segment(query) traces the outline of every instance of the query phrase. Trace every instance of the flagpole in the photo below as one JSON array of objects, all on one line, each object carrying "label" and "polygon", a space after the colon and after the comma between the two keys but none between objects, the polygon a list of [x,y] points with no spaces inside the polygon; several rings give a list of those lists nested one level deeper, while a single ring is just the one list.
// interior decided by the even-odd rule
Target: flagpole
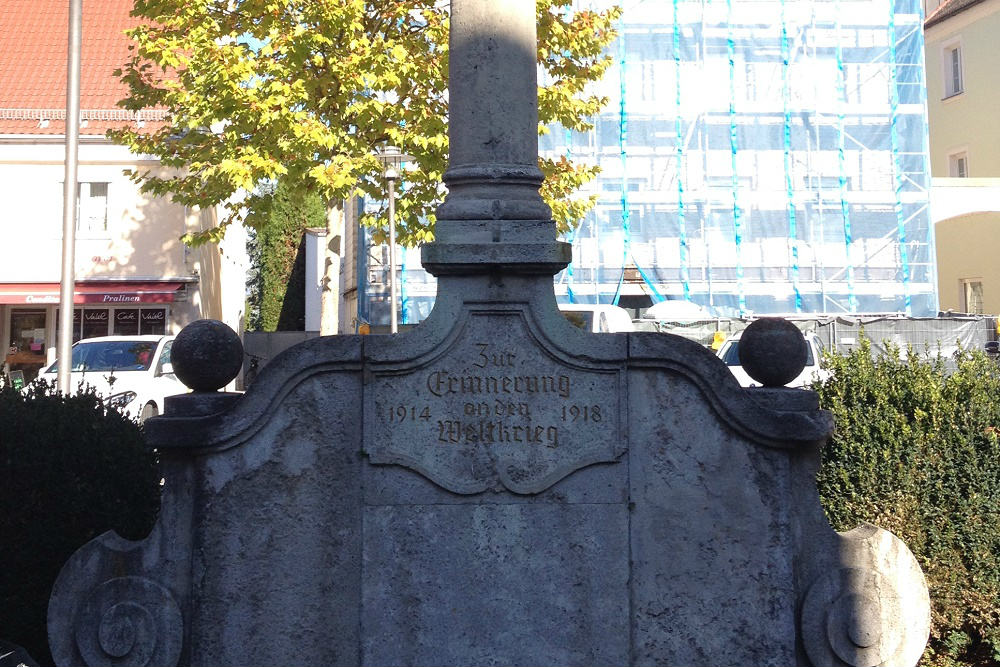
[{"label": "flagpole", "polygon": [[69,0],[69,32],[67,62],[67,86],[65,132],[66,139],[63,208],[62,269],[60,288],[59,332],[57,357],[59,361],[57,378],[58,390],[65,395],[71,391],[70,383],[73,311],[75,241],[79,134],[82,18],[82,0]]}]

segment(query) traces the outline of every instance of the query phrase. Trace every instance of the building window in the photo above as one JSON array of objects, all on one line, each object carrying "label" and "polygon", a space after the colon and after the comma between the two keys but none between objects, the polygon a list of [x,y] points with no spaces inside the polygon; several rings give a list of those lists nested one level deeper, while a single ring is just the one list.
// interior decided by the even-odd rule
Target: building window
[{"label": "building window", "polygon": [[165,333],[166,312],[165,308],[115,308],[114,335],[161,335]]},{"label": "building window", "polygon": [[144,308],[140,310],[140,326],[139,333],[143,335],[161,335],[165,334],[166,310],[162,308],[158,308],[150,309]]},{"label": "building window", "polygon": [[949,176],[956,178],[966,178],[969,176],[968,167],[968,158],[965,152],[956,153],[949,156]]},{"label": "building window", "polygon": [[944,78],[944,89],[946,98],[960,94],[964,91],[963,68],[963,62],[961,45],[953,43],[944,47],[943,54]]},{"label": "building window", "polygon": [[81,182],[78,189],[77,208],[77,230],[83,232],[107,232],[108,208],[108,182]]},{"label": "building window", "polygon": [[82,338],[84,339],[109,335],[109,309],[83,309],[82,334]]},{"label": "building window", "polygon": [[963,280],[964,304],[964,312],[971,314],[983,314],[984,310],[983,305],[983,286],[981,280]]}]

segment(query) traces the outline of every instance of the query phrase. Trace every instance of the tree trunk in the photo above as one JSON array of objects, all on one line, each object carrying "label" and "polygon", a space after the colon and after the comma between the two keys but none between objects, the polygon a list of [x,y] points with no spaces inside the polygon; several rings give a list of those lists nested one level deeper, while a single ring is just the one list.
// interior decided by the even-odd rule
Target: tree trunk
[{"label": "tree trunk", "polygon": [[331,335],[339,333],[339,310],[341,295],[341,276],[342,244],[344,217],[343,201],[338,199],[326,202],[326,247],[321,295],[320,335]]}]

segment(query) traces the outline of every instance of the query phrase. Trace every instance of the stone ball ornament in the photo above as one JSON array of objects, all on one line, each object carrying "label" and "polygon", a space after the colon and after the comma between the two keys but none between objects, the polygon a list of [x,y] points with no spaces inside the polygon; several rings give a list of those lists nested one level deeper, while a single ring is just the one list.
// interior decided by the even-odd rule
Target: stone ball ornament
[{"label": "stone ball ornament", "polygon": [[781,318],[760,318],[751,323],[741,334],[738,350],[739,359],[744,371],[753,379],[765,387],[781,387],[795,379],[804,370],[808,357],[808,346],[802,333],[794,324]]},{"label": "stone ball ornament", "polygon": [[216,320],[202,319],[193,322],[184,327],[174,340],[171,355],[173,369],[178,379],[195,392],[213,392],[224,387],[237,376],[242,366],[244,353],[242,344],[238,335],[227,325]]},{"label": "stone ball ornament", "polygon": [[77,648],[86,665],[176,665],[179,659],[183,640],[183,620],[179,605],[167,589],[155,582],[143,577],[125,576],[107,580],[92,590],[80,609],[75,626],[75,637]]}]

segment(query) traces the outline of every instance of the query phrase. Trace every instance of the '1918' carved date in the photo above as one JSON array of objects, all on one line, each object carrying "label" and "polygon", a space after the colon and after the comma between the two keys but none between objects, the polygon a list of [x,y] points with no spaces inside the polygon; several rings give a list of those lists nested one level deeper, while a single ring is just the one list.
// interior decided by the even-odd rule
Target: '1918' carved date
[{"label": "'1918' carved date", "polygon": [[575,405],[562,405],[562,420],[572,422],[582,421],[583,422],[601,422],[603,417],[600,405]]}]

